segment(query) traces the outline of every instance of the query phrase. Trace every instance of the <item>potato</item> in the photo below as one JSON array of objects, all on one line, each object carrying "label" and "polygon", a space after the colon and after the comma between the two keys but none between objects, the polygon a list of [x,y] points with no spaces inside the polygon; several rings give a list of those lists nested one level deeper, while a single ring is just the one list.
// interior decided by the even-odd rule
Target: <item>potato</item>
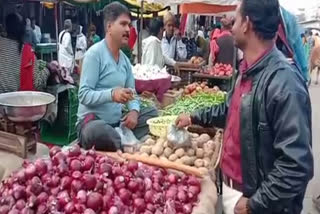
[{"label": "potato", "polygon": [[203,166],[207,168],[208,168],[210,164],[210,160],[207,159],[203,159],[204,166],[203,164]]},{"label": "potato", "polygon": [[199,134],[195,133],[191,133],[192,138],[198,138],[199,136]]},{"label": "potato", "polygon": [[[204,167],[201,167],[197,169],[203,174],[208,174],[209,172],[209,170],[208,169]],[[212,178],[211,177],[211,179],[212,179]],[[214,179],[214,181],[215,181],[215,180]]]},{"label": "potato", "polygon": [[210,137],[208,134],[202,134],[197,138],[196,139],[198,143],[198,147],[201,147],[202,148],[204,143],[208,142],[211,138]]},{"label": "potato", "polygon": [[199,147],[196,151],[196,154],[197,158],[203,158],[204,156],[204,150],[200,148]]},{"label": "potato", "polygon": [[195,166],[199,168],[199,167],[203,167],[204,165],[204,161],[201,159],[197,159],[194,163]]},{"label": "potato", "polygon": [[184,163],[182,159],[178,159],[174,162],[181,164],[185,164]]},{"label": "potato", "polygon": [[198,147],[198,142],[196,141],[192,141],[192,147],[191,145],[192,149],[196,150]]},{"label": "potato", "polygon": [[183,154],[185,153],[183,148],[179,148],[181,149],[177,149],[175,152],[176,155],[180,158],[185,155]]},{"label": "potato", "polygon": [[155,145],[156,143],[156,141],[151,138],[150,138],[146,140],[145,143],[147,145]]},{"label": "potato", "polygon": [[194,163],[197,158],[196,156],[192,156],[191,158],[190,156],[190,160],[192,163],[193,166],[194,164]]},{"label": "potato", "polygon": [[214,151],[213,150],[205,149],[204,150],[204,157],[206,158],[210,158],[211,159],[212,155],[213,157]]},{"label": "potato", "polygon": [[152,158],[158,159],[158,156],[154,154],[153,154],[149,157]]},{"label": "potato", "polygon": [[159,138],[156,143],[157,146],[159,146],[163,147],[165,142],[165,139],[161,138]]},{"label": "potato", "polygon": [[169,141],[165,141],[163,145],[163,147],[166,147],[164,148],[169,147],[168,142]]},{"label": "potato", "polygon": [[151,146],[143,145],[145,146],[141,146],[140,151],[142,153],[147,153],[149,156],[151,154],[152,148]]},{"label": "potato", "polygon": [[143,153],[142,152],[141,157],[149,157],[149,154],[145,153]]},{"label": "potato", "polygon": [[191,166],[193,162],[192,163],[192,159],[188,156],[184,156],[180,158],[182,160],[183,164]]},{"label": "potato", "polygon": [[204,148],[205,147],[211,150],[215,150],[216,148],[216,143],[212,140],[210,140],[204,144]]},{"label": "potato", "polygon": [[161,146],[156,145],[152,147],[152,152],[151,150],[152,154],[159,156],[162,155],[163,151],[163,147]]},{"label": "potato", "polygon": [[173,152],[174,151],[170,148],[169,147],[165,148],[165,149],[163,153],[166,158],[170,158],[169,157]]},{"label": "potato", "polygon": [[178,158],[177,154],[171,154],[168,159],[171,161],[176,161]]},{"label": "potato", "polygon": [[160,160],[168,161],[168,159],[164,156],[159,157]]},{"label": "potato", "polygon": [[187,155],[190,156],[194,156],[195,154],[195,150],[191,148],[187,150]]}]

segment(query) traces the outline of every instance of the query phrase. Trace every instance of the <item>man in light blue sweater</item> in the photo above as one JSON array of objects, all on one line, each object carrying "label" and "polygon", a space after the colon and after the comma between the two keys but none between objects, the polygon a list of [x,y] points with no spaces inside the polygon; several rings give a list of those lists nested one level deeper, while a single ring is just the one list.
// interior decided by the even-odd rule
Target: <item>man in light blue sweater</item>
[{"label": "man in light blue sweater", "polygon": [[[153,108],[140,109],[140,102],[134,97],[135,91],[135,81],[132,72],[130,61],[120,49],[123,46],[128,44],[129,35],[130,13],[126,7],[118,2],[115,2],[108,5],[104,8],[104,22],[106,35],[104,39],[93,46],[87,51],[84,58],[81,76],[79,93],[78,126],[79,139],[83,148],[89,149],[94,146],[97,150],[114,151],[121,149],[121,140],[119,135],[114,128],[119,126],[122,121],[126,127],[132,130],[135,135],[138,139],[146,135],[149,131],[146,121],[148,119],[157,116],[157,111]],[[122,117],[122,105],[128,105],[129,113]]]}]

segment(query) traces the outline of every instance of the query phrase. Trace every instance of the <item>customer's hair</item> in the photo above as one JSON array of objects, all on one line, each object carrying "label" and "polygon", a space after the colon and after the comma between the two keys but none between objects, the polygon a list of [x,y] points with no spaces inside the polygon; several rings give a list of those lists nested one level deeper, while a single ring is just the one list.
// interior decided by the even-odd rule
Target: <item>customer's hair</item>
[{"label": "customer's hair", "polygon": [[124,15],[122,14],[129,16],[127,17],[131,18],[131,15],[129,9],[124,5],[118,2],[113,2],[104,7],[103,14],[104,12],[104,25],[106,26],[108,23],[116,21],[119,16]]},{"label": "customer's hair", "polygon": [[96,26],[93,24],[91,24],[89,28],[89,32],[93,32],[92,31],[96,32]]},{"label": "customer's hair", "polygon": [[159,33],[162,27],[163,29],[164,25],[164,24],[162,20],[158,18],[153,18],[155,19],[152,19],[149,25],[149,30],[151,35],[156,36],[158,36]]},{"label": "customer's hair", "polygon": [[5,22],[6,25],[7,37],[8,38],[12,40],[14,40],[18,42],[18,47],[20,52],[21,52],[24,41],[25,29],[25,21],[22,16],[16,13],[12,13],[8,15],[7,16]]},{"label": "customer's hair", "polygon": [[72,23],[71,19],[66,19],[64,22],[64,29],[67,30],[67,29],[71,30],[72,28]]},{"label": "customer's hair", "polygon": [[260,39],[267,40],[272,40],[275,36],[278,30],[278,27],[280,23],[280,6],[278,0],[242,0],[241,11],[242,17],[244,18],[248,16],[253,25],[253,29],[256,34]]}]

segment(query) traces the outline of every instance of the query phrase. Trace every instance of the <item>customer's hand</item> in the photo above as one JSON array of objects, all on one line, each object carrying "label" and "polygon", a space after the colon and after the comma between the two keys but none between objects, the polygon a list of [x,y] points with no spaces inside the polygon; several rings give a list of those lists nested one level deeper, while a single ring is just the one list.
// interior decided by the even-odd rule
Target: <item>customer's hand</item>
[{"label": "customer's hand", "polygon": [[248,205],[248,201],[249,199],[245,197],[241,197],[237,203],[235,207],[234,212],[236,214],[250,214]]},{"label": "customer's hand", "polygon": [[190,115],[186,114],[182,114],[180,115],[179,115],[176,121],[176,125],[178,128],[182,128],[192,125],[191,120],[191,119]]},{"label": "customer's hand", "polygon": [[133,93],[131,89],[125,88],[117,88],[113,90],[112,96],[112,100],[115,102],[124,104],[133,99]]},{"label": "customer's hand", "polygon": [[137,111],[133,110],[134,111],[130,111],[122,120],[123,121],[125,126],[130,129],[132,130],[133,129],[137,126],[138,122],[138,117],[139,115]]}]

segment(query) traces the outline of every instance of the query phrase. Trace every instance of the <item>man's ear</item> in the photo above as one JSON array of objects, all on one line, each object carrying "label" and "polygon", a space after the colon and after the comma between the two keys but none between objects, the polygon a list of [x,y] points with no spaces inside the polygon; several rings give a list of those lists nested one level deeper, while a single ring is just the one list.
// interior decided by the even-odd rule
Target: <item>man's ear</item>
[{"label": "man's ear", "polygon": [[251,28],[252,26],[250,20],[251,19],[247,16],[246,15],[244,22],[243,33],[247,33]]}]

